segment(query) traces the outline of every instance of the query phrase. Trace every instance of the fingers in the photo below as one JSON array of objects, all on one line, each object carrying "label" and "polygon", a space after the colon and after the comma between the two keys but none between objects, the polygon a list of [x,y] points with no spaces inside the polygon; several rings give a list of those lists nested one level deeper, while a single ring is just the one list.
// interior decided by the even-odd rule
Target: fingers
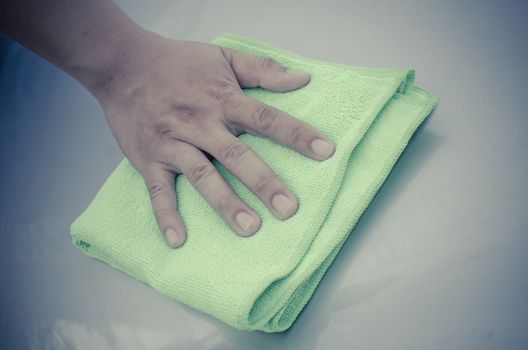
[{"label": "fingers", "polygon": [[276,217],[283,220],[288,218],[296,212],[298,207],[297,199],[281,180],[265,162],[248,146],[226,129],[214,135],[203,142],[203,148],[209,152],[231,172],[241,180],[254,194],[258,196],[267,207],[273,212]]},{"label": "fingers", "polygon": [[151,166],[143,175],[145,184],[148,190],[156,220],[159,228],[168,245],[174,248],[180,247],[186,241],[186,234],[184,225],[181,217],[177,211],[177,207],[176,194],[174,188],[175,173],[165,169],[161,166]]},{"label": "fingers", "polygon": [[214,210],[218,212],[223,219],[238,235],[247,236],[254,234],[260,228],[261,222],[260,218],[236,193],[229,185],[215,167],[201,151],[192,145],[185,142],[178,141],[170,148],[174,151],[168,155],[168,161],[173,164],[177,164],[177,166],[188,179],[192,185],[204,198]]},{"label": "fingers", "polygon": [[292,116],[287,113],[276,108],[256,100],[242,93],[232,98],[225,106],[224,114],[226,119],[243,127],[247,133],[248,132],[269,138],[302,154],[317,160],[324,160],[332,156],[335,152],[336,147],[330,139],[321,132],[309,124]]},{"label": "fingers", "polygon": [[245,53],[229,48],[221,47],[222,52],[230,64],[236,76],[240,86],[243,88],[257,87],[258,86],[272,91],[283,92],[294,90],[306,85],[310,80],[310,75],[305,72],[289,69],[283,66],[271,57],[261,56]]}]

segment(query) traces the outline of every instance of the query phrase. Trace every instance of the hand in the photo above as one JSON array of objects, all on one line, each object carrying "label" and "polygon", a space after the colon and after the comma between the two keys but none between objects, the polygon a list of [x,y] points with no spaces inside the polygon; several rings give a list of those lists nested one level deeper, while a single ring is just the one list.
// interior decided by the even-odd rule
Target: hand
[{"label": "hand", "polygon": [[299,88],[309,83],[310,77],[307,73],[287,69],[271,58],[248,54],[211,44],[168,39],[146,31],[137,36],[132,47],[128,47],[106,78],[104,83],[92,89],[102,106],[110,126],[124,154],[143,177],[150,196],[157,223],[168,244],[173,247],[180,247],[187,237],[184,224],[177,210],[177,201],[174,186],[175,176],[180,173],[186,176],[194,187],[238,235],[247,236],[257,231],[261,223],[260,218],[232,189],[209,160],[214,157],[251,189],[279,219],[287,219],[296,212],[298,205],[296,197],[264,161],[236,136],[244,132],[268,138],[316,160],[323,160],[334,154],[336,148],[325,135],[307,123],[275,108],[248,97],[241,89],[259,86],[273,91],[284,92]]}]

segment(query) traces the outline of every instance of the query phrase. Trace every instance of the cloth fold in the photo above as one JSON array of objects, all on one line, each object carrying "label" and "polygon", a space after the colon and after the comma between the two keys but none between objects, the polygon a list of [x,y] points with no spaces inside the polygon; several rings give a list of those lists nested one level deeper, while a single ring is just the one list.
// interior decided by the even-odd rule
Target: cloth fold
[{"label": "cloth fold", "polygon": [[336,143],[336,153],[326,161],[315,161],[268,139],[242,133],[239,138],[253,149],[298,197],[299,207],[295,215],[284,221],[277,219],[251,191],[214,158],[213,163],[239,196],[262,217],[261,228],[252,237],[238,237],[182,175],[176,177],[175,188],[177,192],[179,210],[187,229],[187,241],[181,248],[173,249],[166,245],[157,226],[146,187],[141,176],[125,157],[107,179],[85,210],[71,225],[72,242],[87,255],[100,260],[151,286],[160,292],[217,318],[238,329],[278,332],[288,329],[302,310],[358,220],[386,178],[414,132],[437,104],[438,96],[414,85],[414,69],[365,68],[310,59],[258,40],[226,32],[215,39],[213,43],[245,52],[272,57],[287,67],[311,73],[311,82],[301,89],[284,93],[271,92],[261,88],[244,89],[247,95],[285,111],[315,126]]}]

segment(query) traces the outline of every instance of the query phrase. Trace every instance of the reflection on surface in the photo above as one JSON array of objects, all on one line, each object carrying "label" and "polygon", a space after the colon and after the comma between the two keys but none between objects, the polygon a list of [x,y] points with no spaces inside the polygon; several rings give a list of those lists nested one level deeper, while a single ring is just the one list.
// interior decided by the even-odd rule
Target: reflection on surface
[{"label": "reflection on surface", "polygon": [[100,324],[96,325],[67,320],[58,320],[49,327],[35,328],[30,330],[29,339],[31,349],[54,349],[58,350],[81,349],[116,350],[125,349],[129,350],[138,349],[175,349],[182,348],[191,350],[208,348],[209,345],[217,343],[221,335],[217,332],[202,337],[198,337],[191,342],[187,343],[178,340],[178,333],[169,333],[156,329],[139,327],[123,324]]}]

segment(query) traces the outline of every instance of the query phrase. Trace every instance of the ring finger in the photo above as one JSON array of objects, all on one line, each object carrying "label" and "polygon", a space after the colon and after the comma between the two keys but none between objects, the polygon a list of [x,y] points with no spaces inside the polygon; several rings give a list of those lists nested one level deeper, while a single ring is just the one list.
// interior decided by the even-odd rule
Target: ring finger
[{"label": "ring finger", "polygon": [[261,224],[260,218],[236,193],[229,185],[215,167],[205,155],[205,154],[194,146],[184,141],[176,141],[170,145],[170,151],[166,153],[169,163],[176,165],[179,170],[186,176],[192,185],[235,232],[242,236],[248,236],[256,232],[259,228]]}]

